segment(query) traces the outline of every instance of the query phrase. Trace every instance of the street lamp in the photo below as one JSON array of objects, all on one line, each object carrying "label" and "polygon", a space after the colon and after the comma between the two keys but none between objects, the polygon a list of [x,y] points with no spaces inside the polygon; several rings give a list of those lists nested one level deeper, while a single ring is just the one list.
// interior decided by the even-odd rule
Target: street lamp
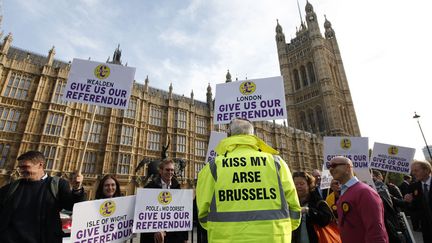
[{"label": "street lamp", "polygon": [[429,157],[432,161],[432,155],[426,140],[423,132],[419,121],[420,115],[418,115],[415,111],[413,118],[416,119],[420,129],[422,135],[425,142],[426,146],[429,156]]}]

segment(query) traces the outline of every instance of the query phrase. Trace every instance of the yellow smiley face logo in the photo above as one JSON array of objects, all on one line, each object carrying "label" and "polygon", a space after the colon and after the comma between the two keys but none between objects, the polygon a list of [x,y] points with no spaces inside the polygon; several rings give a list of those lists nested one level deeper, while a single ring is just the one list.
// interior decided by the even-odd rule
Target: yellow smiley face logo
[{"label": "yellow smiley face logo", "polygon": [[160,192],[158,196],[158,202],[163,205],[165,205],[169,204],[172,200],[172,196],[170,192],[168,191],[162,191],[164,192]]},{"label": "yellow smiley face logo", "polygon": [[337,211],[337,205],[335,203],[333,206],[332,204],[332,209],[333,211]]},{"label": "yellow smiley face logo", "polygon": [[397,155],[398,153],[398,148],[395,146],[390,146],[388,149],[389,156],[390,155]]},{"label": "yellow smiley face logo", "polygon": [[346,150],[351,148],[351,143],[350,139],[346,138],[343,139],[342,138],[340,144],[341,148]]},{"label": "yellow smiley face logo", "polygon": [[256,84],[251,81],[244,81],[246,82],[242,82],[239,89],[240,89],[240,93],[244,95],[249,95],[254,93],[256,89]]},{"label": "yellow smiley face logo", "polygon": [[99,79],[105,79],[109,77],[110,73],[110,68],[108,66],[101,64],[94,69],[94,75]]},{"label": "yellow smiley face logo", "polygon": [[108,200],[110,201],[106,201],[101,204],[99,210],[100,214],[105,217],[111,216],[115,211],[116,209],[116,205],[114,201]]}]

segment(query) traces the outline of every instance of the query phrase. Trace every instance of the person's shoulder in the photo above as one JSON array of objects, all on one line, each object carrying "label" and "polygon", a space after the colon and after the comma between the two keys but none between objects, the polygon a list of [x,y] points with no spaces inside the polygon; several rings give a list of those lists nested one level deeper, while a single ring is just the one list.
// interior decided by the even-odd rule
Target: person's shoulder
[{"label": "person's shoulder", "polygon": [[310,192],[309,197],[309,203],[313,205],[316,205],[319,201],[323,201],[323,200],[319,194],[316,190],[315,188],[314,190]]},{"label": "person's shoulder", "polygon": [[145,185],[144,188],[162,188],[162,185],[160,181],[161,180],[160,177],[156,177]]},{"label": "person's shoulder", "polygon": [[1,187],[0,188],[0,193],[2,193],[2,194],[8,191],[11,186],[13,182],[9,183],[8,183],[4,185]]}]

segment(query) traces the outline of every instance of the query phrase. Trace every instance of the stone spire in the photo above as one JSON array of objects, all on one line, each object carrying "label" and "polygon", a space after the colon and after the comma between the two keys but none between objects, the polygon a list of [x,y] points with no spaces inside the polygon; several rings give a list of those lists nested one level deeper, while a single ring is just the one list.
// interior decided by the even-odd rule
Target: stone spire
[{"label": "stone spire", "polygon": [[3,43],[1,47],[1,53],[6,55],[7,54],[9,49],[11,45],[11,43],[13,40],[12,33],[9,33],[4,39]]},{"label": "stone spire", "polygon": [[52,66],[54,60],[55,52],[56,54],[55,50],[55,47],[53,46],[49,51],[47,63],[48,66]]},{"label": "stone spire", "polygon": [[212,92],[212,90],[209,82],[207,89],[207,95],[206,93],[207,99],[207,103],[209,106],[211,111],[213,108],[212,109],[213,105]]},{"label": "stone spire", "polygon": [[280,44],[285,45],[285,36],[283,32],[283,30],[277,19],[276,32],[276,38],[275,36],[277,44],[278,45]]},{"label": "stone spire", "polygon": [[120,48],[120,44],[118,44],[118,46],[114,52],[113,57],[113,59],[111,63],[120,65],[122,64],[121,61],[121,50],[118,48]]},{"label": "stone spire", "polygon": [[149,83],[149,79],[147,74],[145,81],[144,89],[146,93],[147,91],[148,93]]},{"label": "stone spire", "polygon": [[171,81],[169,88],[169,98],[172,98],[172,94],[173,88],[172,83]]},{"label": "stone spire", "polygon": [[335,37],[335,33],[333,29],[332,28],[331,22],[327,20],[326,15],[324,15],[325,17],[324,27],[325,29],[325,37],[328,39],[333,38]]},{"label": "stone spire", "polygon": [[232,82],[231,75],[229,71],[229,69],[227,70],[226,79],[226,83],[231,82]]}]

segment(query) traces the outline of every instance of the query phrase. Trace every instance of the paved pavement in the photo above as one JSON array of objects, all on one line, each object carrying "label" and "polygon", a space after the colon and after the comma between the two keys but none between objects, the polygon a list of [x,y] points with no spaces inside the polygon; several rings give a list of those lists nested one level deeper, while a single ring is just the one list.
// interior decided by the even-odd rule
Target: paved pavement
[{"label": "paved pavement", "polygon": [[414,238],[416,242],[417,243],[424,243],[422,235],[422,233],[417,231],[414,231],[411,223],[411,220],[408,218],[409,225],[413,234]]}]

